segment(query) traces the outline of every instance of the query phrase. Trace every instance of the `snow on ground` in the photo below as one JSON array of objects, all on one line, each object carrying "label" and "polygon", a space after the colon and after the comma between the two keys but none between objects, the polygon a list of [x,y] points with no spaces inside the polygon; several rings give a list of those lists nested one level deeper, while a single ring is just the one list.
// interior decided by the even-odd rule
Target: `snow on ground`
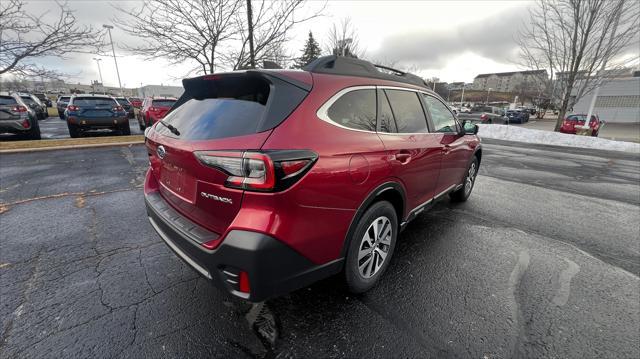
[{"label": "snow on ground", "polygon": [[640,144],[629,142],[616,141],[595,137],[580,136],[549,131],[529,129],[517,126],[499,125],[484,125],[480,124],[478,135],[482,138],[487,138],[511,141],[539,144],[572,147],[599,149],[604,150],[640,153]]}]

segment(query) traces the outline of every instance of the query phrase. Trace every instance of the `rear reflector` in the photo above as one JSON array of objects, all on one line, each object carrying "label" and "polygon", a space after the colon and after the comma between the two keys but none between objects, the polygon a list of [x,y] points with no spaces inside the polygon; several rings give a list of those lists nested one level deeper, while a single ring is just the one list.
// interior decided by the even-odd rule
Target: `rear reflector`
[{"label": "rear reflector", "polygon": [[239,275],[239,291],[245,293],[250,293],[250,287],[249,278],[247,272],[243,271],[241,271]]},{"label": "rear reflector", "polygon": [[30,126],[29,121],[27,120],[23,120],[22,125],[23,128],[28,129]]}]

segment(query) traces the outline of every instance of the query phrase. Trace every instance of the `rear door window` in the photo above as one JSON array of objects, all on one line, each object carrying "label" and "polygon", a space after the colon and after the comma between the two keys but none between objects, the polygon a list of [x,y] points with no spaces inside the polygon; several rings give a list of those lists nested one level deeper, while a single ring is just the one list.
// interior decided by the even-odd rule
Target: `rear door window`
[{"label": "rear door window", "polygon": [[388,89],[385,90],[391,106],[397,127],[398,133],[428,133],[426,117],[417,93],[413,91],[395,90]]},{"label": "rear door window", "polygon": [[378,91],[378,120],[380,124],[380,132],[393,133],[398,132],[396,123],[387,97],[384,91]]},{"label": "rear door window", "polygon": [[327,116],[334,122],[342,126],[353,129],[371,131],[376,131],[376,94],[374,89],[364,89],[351,91],[343,95],[332,104],[327,111]]}]

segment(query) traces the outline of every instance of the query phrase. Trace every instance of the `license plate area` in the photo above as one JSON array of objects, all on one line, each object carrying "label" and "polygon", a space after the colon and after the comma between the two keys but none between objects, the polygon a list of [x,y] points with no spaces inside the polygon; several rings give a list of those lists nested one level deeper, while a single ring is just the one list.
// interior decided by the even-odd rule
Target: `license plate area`
[{"label": "license plate area", "polygon": [[189,202],[193,203],[193,197],[191,189],[193,188],[193,180],[182,167],[167,162],[163,162],[160,177],[160,184],[174,194]]}]

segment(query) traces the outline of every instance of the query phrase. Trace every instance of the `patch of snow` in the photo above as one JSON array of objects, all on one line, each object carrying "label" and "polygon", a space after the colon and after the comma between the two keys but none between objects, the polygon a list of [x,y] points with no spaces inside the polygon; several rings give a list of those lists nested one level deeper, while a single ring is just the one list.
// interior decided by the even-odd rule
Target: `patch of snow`
[{"label": "patch of snow", "polygon": [[486,125],[478,124],[479,128],[478,137],[485,138],[548,145],[597,149],[612,151],[619,151],[636,153],[640,153],[640,144],[631,142],[616,141],[595,137],[581,136],[549,131],[530,129],[517,126],[499,125]]}]

